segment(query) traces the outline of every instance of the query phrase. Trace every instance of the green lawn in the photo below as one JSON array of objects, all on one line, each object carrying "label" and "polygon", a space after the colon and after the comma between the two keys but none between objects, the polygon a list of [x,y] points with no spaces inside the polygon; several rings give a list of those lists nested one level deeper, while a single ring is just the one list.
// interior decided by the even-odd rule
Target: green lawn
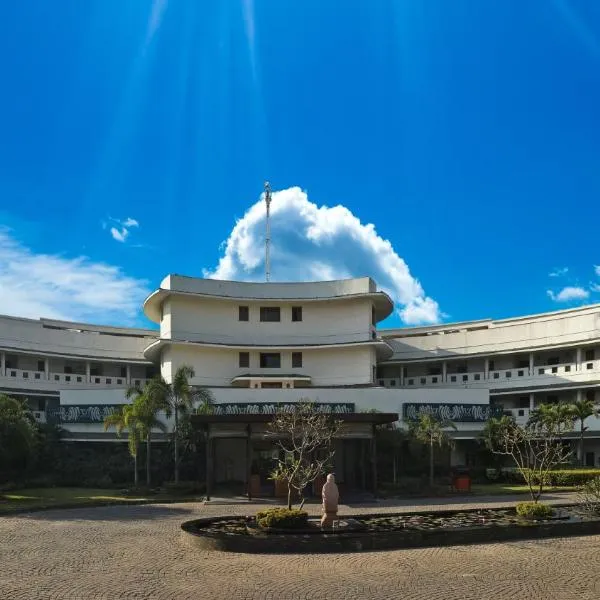
[{"label": "green lawn", "polygon": [[95,506],[120,502],[137,502],[146,500],[154,502],[159,502],[167,500],[174,500],[173,496],[165,494],[151,495],[146,496],[142,495],[138,496],[125,495],[114,489],[66,488],[35,488],[10,491],[0,494],[0,514],[5,514],[20,510],[36,510],[64,505],[87,506],[85,505]]},{"label": "green lawn", "polygon": [[[523,484],[491,483],[484,484],[472,484],[472,493],[479,495],[528,494],[529,490],[528,486]],[[574,486],[558,486],[554,487],[544,487],[544,493],[561,492],[572,492],[578,489]]]}]

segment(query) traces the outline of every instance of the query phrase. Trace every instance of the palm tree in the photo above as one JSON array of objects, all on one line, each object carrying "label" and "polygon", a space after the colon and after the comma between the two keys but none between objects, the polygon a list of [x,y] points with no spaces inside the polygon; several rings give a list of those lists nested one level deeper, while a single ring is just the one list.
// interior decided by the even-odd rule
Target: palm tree
[{"label": "palm tree", "polygon": [[194,401],[200,401],[201,405],[208,406],[212,401],[212,394],[207,388],[198,388],[194,390],[188,381],[196,375],[192,366],[184,365],[177,369],[170,384],[161,377],[156,378],[148,382],[147,393],[156,403],[164,408],[167,418],[174,417],[173,439],[174,443],[174,481],[179,483],[179,468],[180,464],[179,445],[179,425],[181,416],[186,416],[193,408]]},{"label": "palm tree", "polygon": [[585,419],[591,416],[600,416],[600,411],[594,402],[588,399],[580,398],[570,405],[571,415],[574,421],[579,421],[580,441],[579,447],[580,455],[580,463],[582,467],[584,464],[584,431],[588,429],[584,425]]},{"label": "palm tree", "polygon": [[133,397],[132,411],[135,416],[136,428],[139,433],[139,438],[146,442],[146,483],[149,487],[151,483],[151,451],[152,433],[153,429],[158,429],[165,433],[167,429],[166,425],[158,418],[158,414],[166,407],[159,402],[157,398],[150,394],[149,384],[147,384],[143,390],[134,387],[127,390],[127,398]]},{"label": "palm tree", "polygon": [[441,420],[430,414],[420,414],[418,421],[412,423],[410,427],[411,434],[420,442],[429,446],[429,482],[431,487],[433,487],[434,481],[434,446],[452,445],[452,441],[448,433],[443,430],[448,428],[457,429],[452,421],[448,420]]},{"label": "palm tree", "polygon": [[572,407],[565,403],[560,402],[553,404],[540,404],[532,411],[527,425],[536,429],[551,430],[560,438],[568,431],[572,429],[573,424]]},{"label": "palm tree", "polygon": [[115,427],[118,438],[125,428],[128,433],[128,444],[129,452],[133,459],[134,463],[134,485],[138,488],[139,480],[137,459],[140,437],[140,424],[137,418],[133,404],[127,404],[122,406],[104,419],[104,430],[106,431],[111,427]]}]

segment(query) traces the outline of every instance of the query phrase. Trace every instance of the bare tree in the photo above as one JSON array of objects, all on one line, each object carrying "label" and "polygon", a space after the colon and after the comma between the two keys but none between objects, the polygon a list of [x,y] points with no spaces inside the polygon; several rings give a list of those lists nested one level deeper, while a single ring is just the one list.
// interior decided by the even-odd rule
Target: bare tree
[{"label": "bare tree", "polygon": [[275,439],[275,443],[283,452],[283,458],[278,459],[277,464],[271,475],[272,480],[286,482],[288,490],[287,499],[288,508],[292,508],[292,491],[297,491],[301,501],[300,508],[304,506],[304,490],[320,475],[324,474],[326,467],[331,463],[334,453],[332,441],[341,427],[341,421],[334,419],[331,414],[316,412],[314,404],[304,401],[290,409],[277,412],[269,426],[270,432]]},{"label": "bare tree", "polygon": [[494,453],[511,457],[517,469],[527,484],[533,502],[538,502],[540,498],[547,480],[549,471],[561,464],[567,463],[573,451],[563,443],[564,429],[564,423],[560,420],[547,419],[530,421],[525,427],[518,426],[513,419],[507,416],[496,419],[490,419],[486,425],[482,437],[487,447]]}]

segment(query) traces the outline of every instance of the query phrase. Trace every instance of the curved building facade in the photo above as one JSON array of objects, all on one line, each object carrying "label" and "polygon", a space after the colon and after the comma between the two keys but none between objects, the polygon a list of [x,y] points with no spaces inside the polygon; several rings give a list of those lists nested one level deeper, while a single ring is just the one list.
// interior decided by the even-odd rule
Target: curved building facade
[{"label": "curved building facade", "polygon": [[[40,421],[55,415],[73,440],[115,441],[114,433],[104,433],[101,419],[117,405],[126,402],[124,390],[160,373],[168,382],[177,368],[186,363],[195,369],[194,385],[211,388],[217,405],[235,407],[264,405],[308,399],[323,405],[348,405],[357,413],[373,410],[398,414],[401,421],[415,418],[421,410],[437,410],[457,423],[457,440],[474,440],[488,416],[508,410],[522,424],[540,402],[569,402],[583,397],[600,402],[600,304],[519,318],[476,321],[415,328],[381,329],[376,326],[394,311],[391,299],[369,278],[303,283],[248,283],[212,280],[169,275],[144,303],[144,313],[157,326],[156,330],[97,326],[44,319],[32,320],[0,316],[0,392],[26,398]],[[600,420],[590,417],[586,422],[586,464],[600,465]],[[459,442],[453,461],[469,461]]]}]

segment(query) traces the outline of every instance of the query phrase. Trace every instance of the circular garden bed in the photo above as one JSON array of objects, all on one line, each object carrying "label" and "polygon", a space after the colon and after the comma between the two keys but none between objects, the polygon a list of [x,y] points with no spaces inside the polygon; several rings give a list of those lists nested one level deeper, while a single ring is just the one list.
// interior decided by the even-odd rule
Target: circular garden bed
[{"label": "circular garden bed", "polygon": [[600,534],[600,518],[589,518],[573,506],[555,508],[553,516],[539,520],[530,520],[519,517],[514,508],[481,510],[445,511],[425,513],[340,515],[339,521],[333,529],[321,530],[318,518],[309,518],[306,528],[287,530],[260,527],[254,517],[220,517],[199,519],[185,522],[181,526],[186,538],[199,548],[224,551],[262,553],[300,553],[345,552],[453,545],[576,535]]}]

